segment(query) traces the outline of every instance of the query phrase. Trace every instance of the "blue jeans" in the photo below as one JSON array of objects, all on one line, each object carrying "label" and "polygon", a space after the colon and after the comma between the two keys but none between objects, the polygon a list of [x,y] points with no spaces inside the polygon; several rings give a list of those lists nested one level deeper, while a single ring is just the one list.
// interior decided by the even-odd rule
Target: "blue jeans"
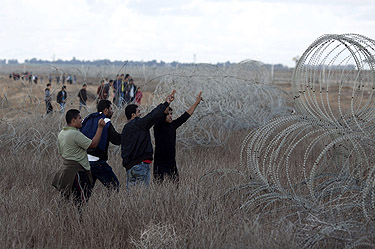
[{"label": "blue jeans", "polygon": [[97,160],[99,161],[90,161],[91,173],[93,178],[93,182],[92,186],[93,188],[97,179],[106,187],[110,190],[114,190],[119,191],[119,181],[117,177],[113,171],[111,167],[106,161],[102,160]]},{"label": "blue jeans", "polygon": [[65,103],[60,103],[60,113],[64,113],[65,109]]},{"label": "blue jeans", "polygon": [[127,189],[129,189],[129,187],[135,186],[139,184],[143,184],[147,186],[150,184],[150,164],[142,162],[138,164],[133,166],[131,169],[127,170]]},{"label": "blue jeans", "polygon": [[83,106],[86,110],[87,106],[86,108],[86,103],[81,101],[80,101],[79,105],[79,109],[80,111]]}]

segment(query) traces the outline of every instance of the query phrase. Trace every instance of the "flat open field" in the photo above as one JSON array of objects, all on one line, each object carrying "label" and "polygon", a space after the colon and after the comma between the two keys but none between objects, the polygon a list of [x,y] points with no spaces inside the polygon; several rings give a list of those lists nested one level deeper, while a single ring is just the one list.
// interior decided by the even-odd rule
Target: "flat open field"
[{"label": "flat open field", "polygon": [[[229,130],[224,133],[225,143],[212,145],[196,144],[189,146],[178,143],[176,156],[180,177],[179,186],[169,181],[162,185],[152,183],[149,189],[140,188],[130,191],[126,190],[126,172],[122,166],[119,147],[110,145],[108,162],[122,184],[118,193],[108,193],[102,184],[97,182],[90,200],[79,213],[71,203],[65,202],[51,185],[52,177],[61,163],[61,158],[57,152],[56,143],[57,134],[65,124],[64,115],[60,115],[58,105],[54,102],[54,114],[45,116],[45,104],[43,100],[46,78],[37,84],[9,79],[8,74],[1,74],[0,79],[0,169],[2,173],[0,179],[0,242],[1,248],[292,248],[311,247],[342,248],[348,242],[341,237],[358,224],[340,220],[346,218],[334,213],[340,207],[347,207],[351,215],[362,212],[360,206],[341,205],[339,201],[350,199],[348,194],[343,194],[336,198],[334,184],[351,190],[353,180],[344,179],[342,183],[324,181],[325,177],[336,174],[342,165],[357,164],[357,157],[366,153],[354,142],[348,146],[340,140],[337,147],[333,146],[322,153],[324,148],[337,138],[334,133],[325,136],[325,126],[287,115],[279,117],[287,121],[270,123],[270,127],[257,134],[255,128]],[[332,109],[338,110],[338,102],[345,111],[351,110],[352,90],[349,86],[342,88],[342,95],[335,94],[338,90],[331,87],[332,94],[328,96],[314,90],[307,99],[316,101],[310,102],[318,109],[330,102]],[[146,110],[150,107],[158,82],[153,75],[149,77],[134,74],[135,84],[143,88],[142,106]],[[293,98],[290,83],[291,72],[275,75],[274,85],[288,95],[288,108],[293,108]],[[89,97],[89,110],[82,112],[82,117],[95,110],[95,95],[100,77],[87,78]],[[78,92],[81,87],[81,81],[76,84],[67,84],[68,102],[66,108],[78,108]],[[113,120],[115,128],[120,132],[125,122],[123,109],[115,109]],[[371,221],[365,231],[357,229],[352,234],[354,242],[358,234],[374,234]],[[210,129],[216,124],[207,123],[204,132],[215,135],[223,131]],[[53,100],[62,86],[52,81]],[[325,240],[315,245],[324,231],[328,234]],[[197,121],[192,118],[183,125],[194,126]],[[355,172],[356,176],[369,174],[368,168],[363,172]],[[371,93],[363,90],[363,99],[368,98]],[[264,180],[268,185],[258,181],[264,175],[269,178]],[[197,141],[202,133],[192,134]],[[315,170],[316,164],[323,164],[323,168]],[[337,169],[332,166],[332,160],[336,163]],[[317,178],[307,178],[317,173]],[[309,198],[317,198],[311,203]],[[331,221],[326,223],[322,217]],[[317,126],[319,132],[313,131]],[[208,108],[203,105],[197,108]]]},{"label": "flat open field", "polygon": [[[225,170],[245,172],[247,168],[240,166],[239,157],[241,141],[248,131],[233,132],[229,137],[226,146],[187,148],[179,144],[177,148],[177,160],[181,181],[178,187],[171,183],[167,183],[161,186],[152,184],[150,188],[127,192],[125,188],[125,171],[122,166],[119,148],[111,145],[109,163],[120,180],[121,186],[120,192],[108,195],[107,191],[100,183],[96,184],[93,195],[81,214],[70,204],[64,203],[57,192],[51,185],[52,176],[61,163],[61,159],[57,152],[55,143],[57,134],[65,124],[63,116],[58,113],[58,105],[54,103],[55,113],[51,116],[45,116],[45,105],[43,99],[46,80],[37,84],[10,80],[7,74],[0,75],[2,135],[0,192],[1,204],[1,234],[0,244],[2,248],[68,248],[72,247],[79,248],[238,248],[251,247],[260,248],[283,247],[294,248],[293,242],[284,238],[293,237],[290,227],[286,230],[258,224],[257,218],[250,213],[239,210],[242,200],[241,194],[224,195],[234,185],[246,180],[246,176],[230,173],[226,175]],[[67,84],[68,101],[67,108],[79,108],[77,95],[81,84]],[[92,93],[89,106],[91,111],[95,110],[94,94],[98,84],[88,84],[88,91]],[[119,117],[114,125],[120,132],[125,121],[122,110],[116,110]],[[52,85],[54,99],[61,86],[54,81]],[[142,102],[147,105],[150,92],[146,88]],[[16,134],[6,138],[14,127]]]}]

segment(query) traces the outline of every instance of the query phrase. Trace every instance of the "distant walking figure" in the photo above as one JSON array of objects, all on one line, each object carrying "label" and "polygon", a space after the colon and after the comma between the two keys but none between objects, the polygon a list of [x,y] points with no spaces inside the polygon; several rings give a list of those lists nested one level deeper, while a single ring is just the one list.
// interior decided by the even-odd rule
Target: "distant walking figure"
[{"label": "distant walking figure", "polygon": [[66,90],[65,92],[66,87],[64,84],[62,87],[62,90],[58,92],[57,97],[57,103],[61,104],[60,105],[60,113],[64,113],[65,107],[67,96]]},{"label": "distant walking figure", "polygon": [[130,103],[134,103],[134,101],[136,93],[137,88],[134,84],[134,80],[132,79],[130,79],[129,82],[126,87],[125,92],[125,101],[127,104]]},{"label": "distant walking figure", "polygon": [[46,113],[48,114],[52,112],[53,110],[52,104],[51,103],[52,99],[51,94],[51,85],[52,84],[48,83],[46,88],[45,90],[45,94],[44,98],[46,105]]},{"label": "distant walking figure", "polygon": [[138,87],[135,95],[135,103],[136,105],[140,105],[141,103],[141,99],[142,101],[143,94],[140,87]]},{"label": "distant walking figure", "polygon": [[78,94],[79,100],[79,109],[80,111],[82,107],[86,107],[87,95],[87,89],[86,91],[87,85],[85,84],[84,83]]},{"label": "distant walking figure", "polygon": [[101,82],[97,90],[97,93],[98,97],[97,102],[99,102],[101,100],[106,100],[108,97],[108,90],[109,90],[105,85],[105,81],[103,80],[101,80]]}]

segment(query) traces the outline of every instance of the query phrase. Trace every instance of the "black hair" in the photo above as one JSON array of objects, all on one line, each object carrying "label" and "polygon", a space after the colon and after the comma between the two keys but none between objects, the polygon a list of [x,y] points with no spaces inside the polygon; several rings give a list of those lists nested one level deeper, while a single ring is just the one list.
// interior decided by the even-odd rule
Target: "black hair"
[{"label": "black hair", "polygon": [[130,104],[126,106],[125,111],[125,115],[129,121],[132,117],[133,112],[135,115],[136,113],[136,111],[138,107],[136,104]]},{"label": "black hair", "polygon": [[62,85],[62,90],[66,89],[66,88],[65,84],[63,87]]},{"label": "black hair", "polygon": [[51,86],[51,83],[49,83],[48,82],[47,87]]},{"label": "black hair", "polygon": [[112,101],[106,100],[100,100],[97,105],[97,110],[98,112],[102,112],[105,111],[103,110],[107,108],[109,109],[112,103],[110,102]]},{"label": "black hair", "polygon": [[173,110],[170,106],[169,108],[168,112],[169,111],[173,112]]},{"label": "black hair", "polygon": [[76,109],[71,109],[67,111],[66,116],[66,121],[68,125],[70,124],[73,119],[77,118],[80,113],[80,111]]},{"label": "black hair", "polygon": [[86,86],[87,86],[84,82],[83,87]]},{"label": "black hair", "polygon": [[126,74],[125,77],[125,79],[131,76],[128,74]]}]

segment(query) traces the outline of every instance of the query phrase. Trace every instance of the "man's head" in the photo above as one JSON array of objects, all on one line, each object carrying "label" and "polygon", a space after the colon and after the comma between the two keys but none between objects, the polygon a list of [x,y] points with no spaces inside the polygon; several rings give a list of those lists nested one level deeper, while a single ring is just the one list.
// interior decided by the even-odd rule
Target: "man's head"
[{"label": "man's head", "polygon": [[87,88],[87,85],[85,84],[83,84],[82,88],[85,89]]},{"label": "man's head", "polygon": [[173,121],[172,117],[173,113],[173,109],[171,107],[167,107],[167,109],[165,113],[167,112],[168,113],[166,117],[165,122],[170,123]]},{"label": "man's head", "polygon": [[98,104],[97,105],[97,110],[98,112],[102,112],[107,118],[111,118],[113,114],[112,105],[111,101],[107,100],[100,100]]},{"label": "man's head", "polygon": [[129,84],[134,84],[134,81],[131,77],[129,80]]},{"label": "man's head", "polygon": [[47,88],[51,88],[51,83],[48,83],[47,86]]},{"label": "man's head", "polygon": [[126,106],[125,111],[125,115],[128,120],[134,119],[134,118],[142,116],[141,115],[140,111],[137,105],[133,104],[130,104]]},{"label": "man's head", "polygon": [[63,87],[62,85],[62,90],[65,90],[66,88],[65,84]]},{"label": "man's head", "polygon": [[104,80],[100,80],[102,81],[100,82],[103,87],[105,83],[105,81]]},{"label": "man's head", "polygon": [[80,111],[75,109],[71,109],[67,111],[66,116],[66,121],[68,126],[74,127],[78,129],[82,127],[82,119],[80,115]]}]

